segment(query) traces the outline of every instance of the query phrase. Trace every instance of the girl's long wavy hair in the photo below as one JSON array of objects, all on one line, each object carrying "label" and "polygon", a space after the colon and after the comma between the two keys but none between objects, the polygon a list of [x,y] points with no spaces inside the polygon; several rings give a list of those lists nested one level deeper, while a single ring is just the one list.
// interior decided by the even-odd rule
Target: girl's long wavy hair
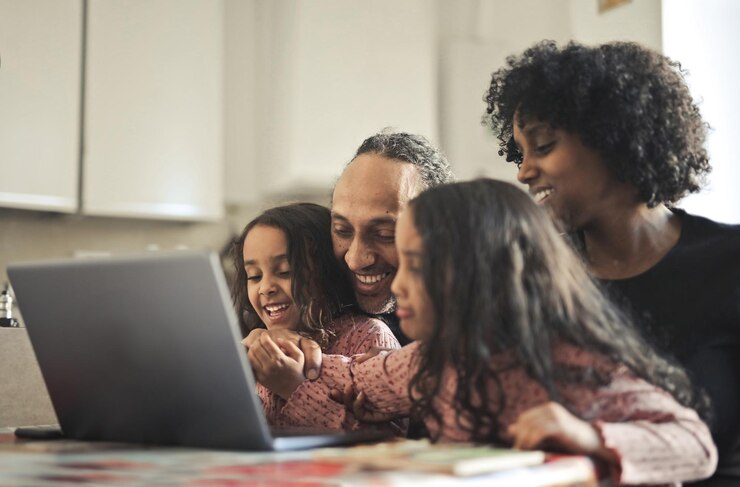
[{"label": "girl's long wavy hair", "polygon": [[[496,369],[491,366],[491,356],[506,351],[514,357],[512,367],[521,366],[547,390],[553,400],[560,399],[555,384],[587,382],[602,386],[610,380],[596,370],[574,371],[554,362],[551,351],[554,342],[561,340],[600,354],[625,365],[636,375],[668,391],[681,403],[707,414],[706,397],[696,393],[685,372],[659,355],[643,340],[627,318],[607,300],[578,257],[558,232],[550,218],[526,193],[508,183],[487,179],[444,185],[425,191],[409,203],[415,225],[423,241],[423,279],[433,307],[435,319],[430,337],[421,343],[418,367],[408,389],[414,403],[412,414],[419,417],[429,417],[440,424],[441,417],[434,407],[434,398],[441,392],[443,372],[448,366],[453,368],[458,380],[455,398],[459,413],[458,423],[470,431],[478,442],[499,439],[498,416],[506,404]],[[499,385],[491,397],[491,381]]]},{"label": "girl's long wavy hair", "polygon": [[342,270],[333,252],[330,229],[331,221],[330,211],[325,207],[311,203],[296,203],[269,209],[248,223],[239,238],[234,242],[233,253],[236,275],[232,285],[232,297],[239,316],[242,332],[246,336],[253,328],[266,328],[249,301],[247,293],[247,276],[244,263],[243,248],[247,234],[258,224],[273,227],[284,232],[287,242],[287,255],[290,268],[292,297],[299,310],[300,319],[297,332],[316,341],[323,348],[335,337],[331,322],[341,314],[356,307],[355,296],[347,276]]}]

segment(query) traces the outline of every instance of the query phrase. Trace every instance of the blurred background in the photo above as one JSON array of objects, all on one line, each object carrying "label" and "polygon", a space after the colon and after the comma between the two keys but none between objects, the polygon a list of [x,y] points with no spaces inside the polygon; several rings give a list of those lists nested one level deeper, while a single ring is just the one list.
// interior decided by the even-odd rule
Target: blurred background
[{"label": "blurred background", "polygon": [[[713,130],[708,143],[715,170],[704,193],[687,199],[681,206],[721,221],[740,222],[740,166],[735,162],[734,137],[740,134],[740,96],[733,85],[740,77],[740,2],[725,0],[0,0],[0,283],[4,282],[7,262],[56,257],[85,256],[164,249],[201,248],[223,251],[236,233],[260,210],[285,201],[308,200],[327,204],[334,181],[364,138],[387,127],[425,135],[446,152],[459,179],[488,176],[515,181],[515,168],[498,157],[496,140],[480,125],[485,106],[482,100],[491,73],[503,64],[505,58],[543,39],[593,44],[615,40],[634,40],[681,61],[696,99]],[[19,408],[19,398],[35,378],[0,385],[0,425],[34,422],[48,414],[48,406]],[[0,334],[2,369],[20,368],[32,354],[25,341],[10,342]],[[12,409],[2,402],[16,396]]]}]

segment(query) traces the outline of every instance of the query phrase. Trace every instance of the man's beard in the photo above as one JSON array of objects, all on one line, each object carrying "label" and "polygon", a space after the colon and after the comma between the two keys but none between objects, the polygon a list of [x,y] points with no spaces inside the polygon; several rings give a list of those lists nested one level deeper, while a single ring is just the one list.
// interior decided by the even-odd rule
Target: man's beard
[{"label": "man's beard", "polygon": [[358,295],[357,299],[360,309],[367,313],[376,315],[389,313],[395,311],[397,304],[395,296],[391,293],[387,298],[381,299],[376,296],[366,296]]}]

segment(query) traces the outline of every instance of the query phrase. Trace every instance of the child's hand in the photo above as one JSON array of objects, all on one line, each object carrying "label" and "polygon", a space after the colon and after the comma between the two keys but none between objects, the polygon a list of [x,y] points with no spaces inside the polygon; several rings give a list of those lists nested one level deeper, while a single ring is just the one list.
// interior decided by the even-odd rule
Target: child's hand
[{"label": "child's hand", "polygon": [[367,397],[363,391],[360,391],[352,403],[351,410],[357,420],[369,423],[383,423],[388,422],[396,418],[401,417],[396,413],[389,413],[371,410],[367,406]]},{"label": "child's hand", "polygon": [[531,449],[551,447],[557,447],[571,453],[591,455],[598,456],[612,463],[617,461],[614,453],[605,448],[601,438],[593,426],[587,422],[576,417],[560,404],[555,402],[548,403],[532,408],[519,415],[516,421],[508,427],[508,433],[512,436],[514,448]]},{"label": "child's hand", "polygon": [[247,350],[259,343],[260,338],[267,333],[272,339],[283,339],[291,342],[299,348],[304,355],[305,361],[304,370],[306,377],[312,380],[319,376],[322,359],[322,352],[318,344],[314,341],[304,337],[294,331],[282,329],[274,329],[269,331],[261,328],[255,328],[241,341]]},{"label": "child's hand", "polygon": [[282,398],[287,399],[305,379],[303,372],[305,360],[304,355],[298,347],[288,340],[277,339],[277,343],[272,340],[269,333],[263,333],[253,342],[248,351],[248,356],[256,377],[260,383]]},{"label": "child's hand", "polygon": [[367,399],[365,394],[361,390],[358,395],[351,384],[344,386],[344,390],[334,389],[330,391],[330,398],[335,401],[344,404],[346,409],[352,412],[357,420],[369,423],[385,423],[402,416],[396,414],[386,413],[372,410],[367,407]]}]

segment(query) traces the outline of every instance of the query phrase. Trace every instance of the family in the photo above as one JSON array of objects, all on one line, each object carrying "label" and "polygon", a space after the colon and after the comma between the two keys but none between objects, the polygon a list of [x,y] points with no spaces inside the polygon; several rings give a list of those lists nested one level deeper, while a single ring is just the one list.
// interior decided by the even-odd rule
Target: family
[{"label": "family", "polygon": [[310,203],[297,203],[269,209],[249,223],[235,244],[236,277],[232,292],[265,411],[272,425],[320,427],[333,430],[386,429],[400,436],[419,429],[434,441],[470,441],[589,455],[606,466],[614,484],[671,484],[708,478],[706,485],[736,485],[740,480],[740,226],[720,224],[673,207],[683,197],[698,190],[710,166],[705,144],[707,129],[676,62],[634,43],[611,43],[593,47],[544,41],[507,60],[506,66],[494,72],[485,96],[485,123],[499,141],[500,153],[516,165],[518,180],[529,188],[528,194],[510,183],[486,179],[455,183],[446,157],[421,135],[386,131],[366,138],[335,184],[330,209]]}]

